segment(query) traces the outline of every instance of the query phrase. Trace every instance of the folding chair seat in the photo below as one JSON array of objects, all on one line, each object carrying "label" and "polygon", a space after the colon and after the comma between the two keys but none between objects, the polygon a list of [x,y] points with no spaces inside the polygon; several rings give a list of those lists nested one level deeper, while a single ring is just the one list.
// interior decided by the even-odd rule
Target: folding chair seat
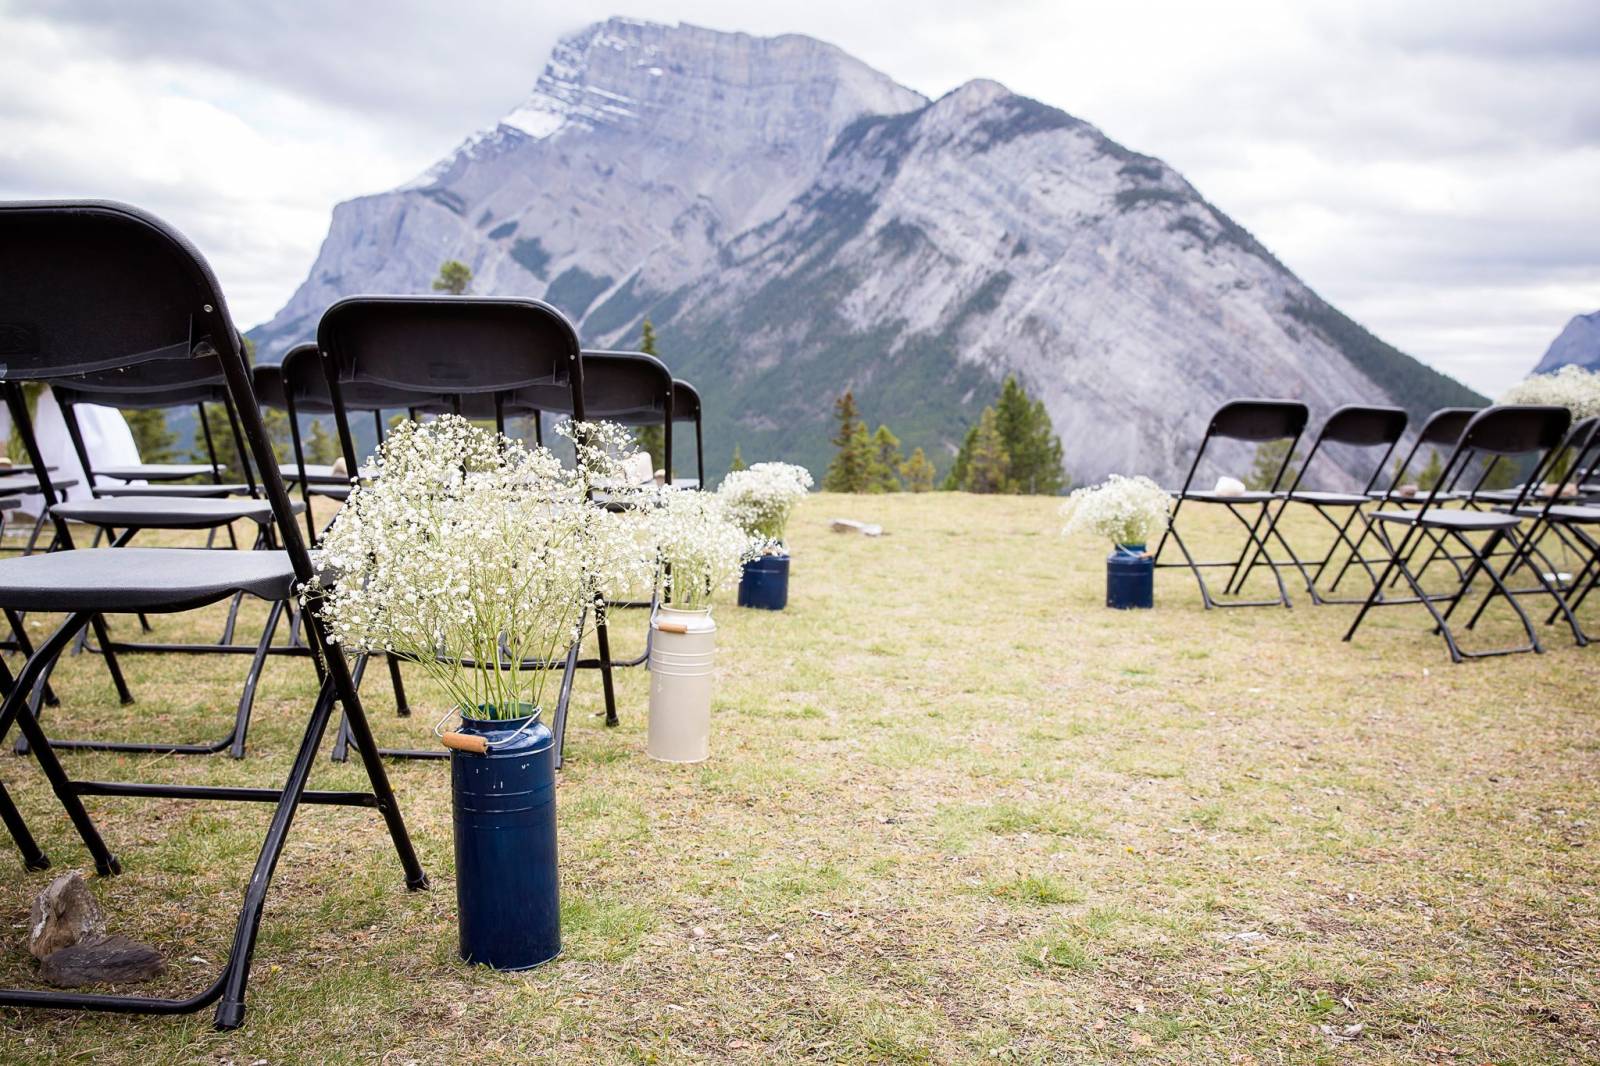
[{"label": "folding chair seat", "polygon": [[[1228,402],[1213,413],[1181,488],[1172,493],[1175,504],[1154,556],[1155,568],[1187,567],[1196,579],[1205,608],[1222,607],[1292,605],[1275,561],[1260,533],[1268,521],[1271,504],[1283,500],[1279,487],[1310,415],[1305,405],[1294,401],[1263,399],[1243,399]],[[1268,488],[1231,496],[1195,487],[1195,477],[1211,444],[1216,440],[1258,443],[1285,441],[1289,444]],[[1221,505],[1244,527],[1246,539],[1236,559],[1216,561],[1196,561],[1178,530],[1178,520],[1185,504]],[[1205,568],[1227,568],[1229,572],[1225,588],[1231,595],[1236,585],[1241,588],[1247,570],[1258,559],[1268,567],[1278,588],[1278,598],[1267,600],[1221,600],[1213,596],[1204,578]],[[1169,541],[1182,555],[1181,563],[1161,560]]]},{"label": "folding chair seat", "polygon": [[[376,808],[388,829],[410,889],[427,887],[381,760],[362,755],[372,792],[307,792],[307,782],[336,701],[341,704],[363,752],[372,751],[371,735],[344,656],[313,616],[321,689],[309,711],[298,751],[281,789],[74,780],[70,778],[30,707],[29,696],[78,633],[105,612],[184,610],[243,592],[281,602],[314,573],[253,399],[241,343],[208,265],[182,237],[151,216],[117,203],[87,201],[0,204],[0,322],[26,324],[9,334],[0,383],[34,464],[41,463],[17,385],[26,381],[64,381],[117,368],[167,363],[170,370],[192,373],[191,360],[215,359],[238,409],[245,445],[262,473],[282,551],[228,552],[199,549],[75,549],[65,522],[58,522],[59,551],[0,562],[0,608],[62,612],[67,620],[27,657],[0,706],[0,740],[16,725],[102,876],[121,870],[82,801],[90,795],[270,803],[274,811],[246,889],[224,968],[211,984],[186,998],[0,988],[0,1006],[169,1014],[193,1013],[216,1003],[216,1027],[235,1028],[243,1022],[245,990],[264,901],[296,810],[304,802]],[[17,807],[0,787],[0,817],[31,870],[49,865]]]},{"label": "folding chair seat", "polygon": [[[536,404],[559,404],[581,422],[587,415],[586,359],[571,325],[554,307],[535,300],[478,297],[362,296],[340,300],[328,308],[319,322],[317,344],[325,384],[317,399],[331,407],[347,469],[360,469],[348,413],[352,410],[386,408],[450,410],[475,418],[491,417],[503,432],[506,417],[537,412]],[[580,665],[576,641],[564,659],[525,661],[522,668],[566,671],[550,724],[555,737],[556,763],[560,767],[573,671]],[[284,362],[285,389],[297,403],[314,392],[311,375],[301,371],[310,354]],[[598,626],[600,652],[593,664],[602,671],[609,712],[614,715],[606,627]],[[380,749],[380,755],[438,758],[438,750]],[[342,730],[334,754],[338,757],[347,738]],[[603,600],[594,606],[603,619]]]},{"label": "folding chair seat", "polygon": [[[1387,557],[1383,573],[1343,637],[1349,642],[1372,607],[1393,605],[1382,598],[1385,584],[1396,573],[1410,586],[1416,600],[1427,608],[1455,663],[1467,658],[1543,650],[1530,619],[1505,582],[1523,555],[1518,532],[1524,521],[1515,512],[1527,499],[1528,485],[1521,490],[1522,499],[1504,512],[1446,508],[1438,496],[1442,486],[1453,484],[1463,470],[1483,454],[1498,460],[1532,457],[1535,471],[1545,468],[1553,450],[1562,444],[1572,418],[1565,407],[1513,406],[1491,407],[1472,415],[1444,466],[1438,483],[1416,510],[1383,510],[1372,514],[1371,526]],[[1473,629],[1489,602],[1498,594],[1506,597],[1528,637],[1527,645],[1463,652],[1448,621],[1481,573],[1491,584],[1485,598],[1465,628]],[[1430,549],[1422,567],[1437,556],[1441,546],[1455,545],[1468,564],[1449,593],[1429,593],[1423,585],[1415,553],[1426,544]],[[1513,548],[1509,562],[1496,566],[1496,548],[1509,541]],[[1548,579],[1534,568],[1543,591],[1556,594]],[[1471,534],[1488,534],[1482,543],[1473,540]],[[1398,540],[1390,533],[1391,528],[1401,530]]]}]

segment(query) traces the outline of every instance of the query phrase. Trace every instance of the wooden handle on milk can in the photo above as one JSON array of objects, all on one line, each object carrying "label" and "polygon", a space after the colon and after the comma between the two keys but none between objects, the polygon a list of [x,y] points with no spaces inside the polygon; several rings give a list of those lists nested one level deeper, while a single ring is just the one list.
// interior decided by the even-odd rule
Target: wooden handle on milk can
[{"label": "wooden handle on milk can", "polygon": [[489,750],[489,744],[484,737],[457,732],[440,733],[441,742],[448,748],[460,751],[479,754],[487,754]]},{"label": "wooden handle on milk can", "polygon": [[659,631],[677,634],[686,634],[690,631],[685,623],[671,622],[662,622],[658,621],[655,626]]}]

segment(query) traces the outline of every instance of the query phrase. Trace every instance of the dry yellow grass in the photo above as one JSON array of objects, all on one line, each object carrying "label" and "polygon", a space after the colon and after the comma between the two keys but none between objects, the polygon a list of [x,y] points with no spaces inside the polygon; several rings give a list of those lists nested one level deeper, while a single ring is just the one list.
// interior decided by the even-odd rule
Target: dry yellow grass
[{"label": "dry yellow grass", "polygon": [[[620,729],[600,725],[597,676],[582,676],[559,791],[567,954],[525,976],[466,969],[455,957],[447,771],[437,762],[391,768],[434,890],[408,895],[378,820],[368,811],[307,808],[299,816],[267,909],[243,1031],[213,1033],[209,1013],[182,1020],[0,1012],[0,1061],[205,1062],[1394,1062],[1578,1062],[1600,1057],[1595,839],[1600,656],[1549,630],[1550,654],[1451,666],[1418,607],[1380,611],[1352,646],[1338,641],[1352,608],[1204,612],[1186,575],[1162,573],[1154,613],[1105,611],[1101,549],[1056,536],[1055,500],[936,496],[808,499],[795,520],[792,607],[781,615],[722,608],[714,758],[697,768],[655,764],[642,756],[646,675],[622,677]],[[255,806],[93,799],[89,804],[127,872],[95,885],[119,930],[160,943],[174,963],[165,990],[193,990],[219,962],[268,810]],[[78,734],[196,738],[225,731],[243,660],[147,657],[127,661],[139,704],[117,708],[98,660],[80,656],[61,665],[56,728]],[[267,672],[248,759],[65,755],[77,776],[278,784],[313,688],[307,663],[277,660]],[[28,901],[47,875],[24,873],[9,844],[0,850],[1,980],[33,980],[23,941]],[[87,862],[33,765],[4,757],[0,770],[60,870]],[[380,670],[368,680],[369,710],[385,743],[423,744],[436,700],[413,673],[418,715],[397,721]],[[882,522],[891,535],[875,540],[828,532],[834,514]],[[216,633],[217,612],[156,622],[162,633]],[[316,787],[360,787],[359,769],[321,762]],[[617,620],[624,649],[643,638],[639,613]]]}]

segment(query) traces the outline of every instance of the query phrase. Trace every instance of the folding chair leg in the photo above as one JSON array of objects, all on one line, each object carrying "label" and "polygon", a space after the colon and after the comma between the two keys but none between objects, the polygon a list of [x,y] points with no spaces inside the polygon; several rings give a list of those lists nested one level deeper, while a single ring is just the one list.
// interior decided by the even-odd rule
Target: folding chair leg
[{"label": "folding chair leg", "polygon": [[[1193,558],[1174,525],[1170,524],[1166,535],[1177,545],[1186,563],[1195,578],[1201,594],[1204,608],[1209,610],[1217,606],[1209,591],[1200,568]],[[1160,551],[1158,547],[1157,561],[1159,561]]]},{"label": "folding chair leg", "polygon": [[396,701],[396,714],[400,717],[409,717],[411,712],[400,668],[399,660],[394,655],[386,655],[388,669],[391,685]]},{"label": "folding chair leg", "polygon": [[50,865],[49,859],[38,846],[19,811],[15,806],[4,786],[0,782],[0,817],[22,855],[25,868],[31,871],[38,871],[48,869]]},{"label": "folding chair leg", "polygon": [[[552,726],[555,768],[560,770],[564,762],[564,741],[571,694],[576,673],[576,665],[579,652],[579,642],[574,640],[569,648],[558,693],[557,703],[552,720]],[[580,631],[583,622],[580,617]]]},{"label": "folding chair leg", "polygon": [[[1374,583],[1373,588],[1353,619],[1342,639],[1345,642],[1351,642],[1355,633],[1372,607],[1379,601],[1385,587],[1398,567],[1399,562],[1395,547],[1379,524],[1372,522],[1371,527],[1380,543],[1389,555],[1389,560],[1380,579]],[[1401,549],[1408,545],[1412,533],[1408,530],[1401,543]]]},{"label": "folding chair leg", "polygon": [[24,665],[0,712],[0,741],[4,738],[15,721],[40,767],[94,859],[97,871],[104,877],[120,872],[120,865],[107,848],[27,703],[27,695],[46,668],[57,659],[79,630],[93,618],[91,614],[80,612],[72,615],[46,640]]},{"label": "folding chair leg", "polygon": [[244,594],[240,592],[234,594],[231,600],[224,628],[218,643],[224,646],[231,645],[234,640],[238,615]]},{"label": "folding chair leg", "polygon": [[[6,609],[4,613],[12,630],[18,651],[26,658],[32,655],[34,650],[31,640],[27,635],[23,617],[14,610]],[[53,707],[59,705],[59,700],[49,682],[47,675],[43,680],[42,693],[44,704]]]},{"label": "folding chair leg", "polygon": [[596,617],[596,634],[605,706],[605,725],[612,728],[619,724],[616,706],[606,611],[606,603],[603,597],[597,597],[594,606]]},{"label": "folding chair leg", "polygon": [[103,617],[98,614],[91,616],[90,624],[94,632],[95,638],[99,643],[103,658],[118,695],[120,703],[125,706],[133,704],[135,699],[127,685],[118,660],[112,648],[112,642]]},{"label": "folding chair leg", "polygon": [[283,601],[278,600],[273,602],[240,697],[233,731],[231,738],[230,755],[237,760],[245,756],[245,742],[256,691],[278,623],[283,613]]}]

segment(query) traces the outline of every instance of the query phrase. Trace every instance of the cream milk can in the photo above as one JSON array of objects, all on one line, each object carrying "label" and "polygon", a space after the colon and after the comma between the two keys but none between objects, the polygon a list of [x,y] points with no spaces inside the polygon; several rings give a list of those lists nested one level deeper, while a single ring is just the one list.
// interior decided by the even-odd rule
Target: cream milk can
[{"label": "cream milk can", "polygon": [[703,761],[708,757],[713,664],[716,627],[708,608],[686,610],[662,605],[654,619],[649,668],[651,678],[647,748],[647,755],[657,760],[686,763]]}]

